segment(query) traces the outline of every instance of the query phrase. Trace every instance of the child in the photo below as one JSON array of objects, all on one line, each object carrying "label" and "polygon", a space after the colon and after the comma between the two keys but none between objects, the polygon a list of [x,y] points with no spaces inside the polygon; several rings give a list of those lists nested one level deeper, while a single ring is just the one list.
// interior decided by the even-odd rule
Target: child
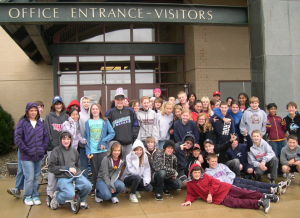
[{"label": "child", "polygon": [[38,100],[34,102],[37,104],[40,117],[40,119],[39,117],[40,121],[42,121],[44,124],[44,120],[41,116],[43,113],[44,107],[44,103],[41,101]]},{"label": "child", "polygon": [[178,178],[177,177],[178,174],[176,170],[177,170],[177,159],[175,155],[173,153],[175,149],[175,145],[173,141],[171,140],[166,140],[162,150],[159,150],[155,156],[154,159],[153,164],[154,174],[152,174],[152,179],[154,182],[156,186],[155,195],[155,199],[159,201],[163,200],[162,196],[162,192],[165,195],[170,195],[170,190],[176,190],[181,189],[182,185],[182,181]]},{"label": "child", "polygon": [[210,101],[208,97],[203,97],[201,100],[203,104],[203,114],[204,112],[207,116],[209,119],[209,117],[214,115],[214,113],[211,109]]},{"label": "child", "polygon": [[192,112],[194,109],[195,102],[197,99],[196,94],[193,92],[189,92],[187,96],[187,99],[189,103],[189,108]]},{"label": "child", "polygon": [[278,160],[276,157],[274,152],[271,147],[266,141],[262,139],[262,136],[260,130],[253,130],[252,133],[251,138],[253,142],[254,146],[251,146],[250,150],[248,153],[248,163],[254,166],[254,170],[256,177],[256,181],[261,181],[261,176],[262,176],[268,168],[271,174],[270,181],[270,183],[274,183],[274,179],[277,178],[277,174]]},{"label": "child", "polygon": [[[49,161],[49,172],[54,173],[57,180],[57,184],[60,191],[56,192],[50,203],[51,209],[56,210],[60,204],[66,204],[65,200],[70,200],[74,198],[75,194],[75,189],[79,190],[80,202],[80,206],[82,209],[86,209],[89,207],[85,201],[92,188],[91,183],[83,176],[76,178],[71,178],[69,174],[65,172],[60,172],[61,169],[65,170],[69,170],[73,175],[77,176],[81,173],[80,166],[79,154],[72,146],[72,135],[67,131],[63,131],[59,138],[60,143],[59,146],[55,147],[52,152]],[[73,180],[75,180],[75,187],[74,189]]]},{"label": "child", "polygon": [[80,105],[78,101],[76,100],[72,100],[67,107],[67,112],[69,112],[71,108],[75,108],[76,109],[80,112],[81,110],[80,109]]},{"label": "child", "polygon": [[156,148],[155,143],[155,139],[152,137],[147,137],[145,141],[146,147],[145,152],[147,155],[148,159],[151,169],[151,175],[153,175],[154,171],[153,167],[154,159],[157,153],[160,149]]},{"label": "child", "polygon": [[157,148],[162,149],[165,141],[170,139],[170,136],[169,131],[172,125],[173,121],[173,113],[172,115],[173,107],[173,103],[169,102],[167,102],[163,104],[161,113],[157,113],[157,117],[159,130],[159,140],[157,146]]},{"label": "child", "polygon": [[95,202],[99,203],[110,199],[112,203],[118,203],[119,201],[117,197],[116,197],[125,187],[124,183],[118,179],[120,173],[122,169],[125,164],[125,158],[122,154],[122,148],[120,143],[115,141],[111,141],[110,144],[107,156],[103,158],[100,169],[98,173],[95,194]]},{"label": "child", "polygon": [[229,108],[230,107],[232,102],[234,99],[231,97],[227,97],[226,100],[228,104]]},{"label": "child", "polygon": [[282,172],[288,174],[288,187],[290,183],[290,181],[291,177],[292,179],[292,174],[290,174],[296,172],[300,173],[300,147],[298,144],[298,139],[296,135],[289,135],[289,137],[287,139],[287,144],[281,151],[280,157],[280,161],[282,165]]},{"label": "child", "polygon": [[78,142],[80,141],[80,143],[84,144],[86,143],[86,139],[82,137],[80,133],[79,132],[79,121],[78,123],[79,118],[79,114],[77,109],[73,108],[72,107],[69,111],[69,116],[68,121],[65,121],[62,125],[62,131],[69,131],[73,137],[72,145],[71,146],[77,150],[78,146]]},{"label": "child", "polygon": [[297,104],[294,102],[289,102],[286,107],[288,112],[288,114],[284,119],[286,122],[286,128],[289,134],[290,135],[294,134],[295,135],[299,138],[298,139],[300,138],[300,114],[296,111],[297,109]]},{"label": "child", "polygon": [[91,168],[93,180],[93,185],[95,185],[97,181],[97,177],[103,158],[107,155],[108,143],[110,141],[115,137],[115,133],[108,119],[104,115],[101,109],[101,106],[97,103],[93,103],[91,107],[90,119],[86,121],[85,126],[85,135],[86,143],[85,148],[88,159],[90,159]]},{"label": "child", "polygon": [[250,107],[249,102],[249,98],[247,94],[245,93],[241,93],[238,95],[239,109],[243,114],[244,112],[244,111]]},{"label": "child", "polygon": [[153,110],[155,109],[154,104],[154,100],[155,102],[156,97],[151,97],[150,100],[149,107],[152,111]]},{"label": "child", "polygon": [[175,141],[174,132],[174,123],[181,118],[182,110],[183,110],[181,106],[179,105],[175,105],[173,111],[173,120],[172,125],[169,131],[170,135],[170,139],[174,141]]},{"label": "child", "polygon": [[229,120],[229,123],[227,123],[220,119],[214,119],[218,117],[215,115],[209,119],[214,129],[214,131],[217,137],[217,143],[219,144],[223,144],[230,139],[230,134],[235,133],[233,118],[227,113],[228,109],[228,105],[226,101],[222,101],[220,110],[222,115]]},{"label": "child", "polygon": [[176,104],[176,100],[174,96],[169,96],[168,99],[168,101],[173,103],[174,106]]},{"label": "child", "polygon": [[197,164],[193,164],[190,169],[189,174],[190,179],[187,185],[187,195],[184,203],[181,204],[181,206],[186,206],[191,205],[193,201],[197,199],[199,196],[208,203],[221,204],[225,206],[235,208],[239,208],[258,209],[262,206],[265,213],[268,213],[270,206],[270,199],[265,199],[263,194],[257,191],[253,192],[248,190],[238,188],[227,183],[222,182],[206,174],[204,174],[204,170]]},{"label": "child", "polygon": [[129,107],[131,107],[134,111],[136,114],[138,112],[140,108],[139,101],[135,100],[131,100],[129,103]]},{"label": "child", "polygon": [[14,141],[19,151],[19,157],[21,164],[24,177],[24,185],[23,200],[24,204],[29,206],[36,205],[42,204],[38,196],[39,196],[38,190],[39,176],[41,168],[41,160],[43,159],[48,143],[48,135],[44,123],[39,120],[39,116],[38,107],[34,102],[30,102],[26,104],[25,114],[20,120],[17,125],[15,129],[15,136]]},{"label": "child", "polygon": [[183,109],[182,111],[181,118],[174,123],[174,132],[175,142],[182,142],[184,138],[185,135],[189,133],[194,135],[196,143],[197,142],[199,141],[199,133],[196,124],[193,120],[189,120],[190,118],[190,110],[188,109]]},{"label": "child", "polygon": [[[61,126],[64,122],[68,120],[68,116],[65,112],[66,109],[61,97],[59,96],[54,96],[52,102],[51,108],[50,109],[51,111],[46,115],[45,122],[45,126],[48,133],[49,139],[49,141],[47,149],[47,154],[48,158],[50,158],[52,150],[57,146],[60,144],[59,138],[60,136],[61,130]],[[54,192],[56,189],[56,180],[54,174],[50,173],[48,173],[48,178],[47,195],[51,196],[52,199]]]},{"label": "child", "polygon": [[262,136],[264,136],[266,134],[266,130],[267,116],[265,112],[258,107],[259,105],[259,100],[257,97],[253,96],[254,97],[251,97],[249,101],[250,103],[250,108],[245,111],[242,117],[240,124],[240,130],[241,134],[244,134],[244,130],[246,130],[249,135],[252,135],[252,131],[257,129],[260,130]]},{"label": "child", "polygon": [[154,110],[156,113],[160,113],[161,111],[161,109],[163,101],[161,98],[156,98],[154,101]]},{"label": "child", "polygon": [[187,99],[187,95],[184,91],[180,91],[178,94],[178,99],[180,103],[176,104],[179,105],[183,108],[181,109],[189,109],[189,103]]},{"label": "child", "polygon": [[145,149],[143,144],[140,140],[136,140],[133,145],[132,148],[132,152],[127,155],[126,158],[126,167],[121,179],[122,180],[123,180],[126,186],[131,188],[129,199],[132,203],[138,203],[138,199],[136,198],[141,198],[141,195],[139,191],[153,192],[152,191],[153,188],[151,184],[150,185],[151,179],[151,171],[149,162],[146,154],[145,153]]},{"label": "child", "polygon": [[205,173],[221,181],[221,182],[225,182],[233,185],[240,188],[254,191],[258,191],[263,194],[266,194],[265,198],[269,199],[273,202],[278,202],[280,198],[275,195],[276,193],[280,196],[282,188],[281,183],[277,185],[275,184],[269,184],[256,181],[239,178],[236,178],[234,173],[225,165],[220,163],[218,163],[218,158],[216,154],[209,154],[207,158],[207,161],[210,167],[205,169]]},{"label": "child", "polygon": [[202,152],[203,150],[204,152],[204,144],[203,144],[206,139],[211,139],[215,145],[216,143],[216,136],[213,128],[209,120],[206,115],[207,114],[201,113],[200,113],[197,118],[196,124],[199,131],[199,144]]},{"label": "child", "polygon": [[160,98],[161,96],[161,92],[160,88],[155,88],[153,92],[153,96],[156,98]]},{"label": "child", "polygon": [[197,164],[201,166],[201,162],[203,162],[203,159],[201,154],[199,153],[201,153],[200,146],[197,144],[195,144],[190,151],[191,154],[188,159],[188,167],[187,169],[189,170],[192,164],[196,163]]},{"label": "child", "polygon": [[130,101],[127,97],[126,99],[125,97],[123,105],[124,107],[128,107]]},{"label": "child", "polygon": [[210,101],[211,109],[213,110],[215,108],[220,108],[220,101],[216,100],[217,99],[213,99]]},{"label": "child", "polygon": [[213,99],[214,99],[219,102],[221,103],[220,97],[221,93],[219,91],[215,91],[213,94]]},{"label": "child", "polygon": [[155,112],[155,111],[149,109],[149,98],[145,96],[141,97],[141,102],[142,108],[136,113],[139,126],[140,126],[138,135],[137,139],[141,140],[144,144],[146,137],[151,136],[156,139],[155,140],[157,144],[158,143],[159,135],[159,129],[157,120],[157,116]]},{"label": "child", "polygon": [[198,114],[204,112],[202,111],[203,105],[201,101],[202,100],[196,100],[194,103],[194,108],[192,112],[191,113],[191,118],[194,119],[192,120],[196,122]]}]

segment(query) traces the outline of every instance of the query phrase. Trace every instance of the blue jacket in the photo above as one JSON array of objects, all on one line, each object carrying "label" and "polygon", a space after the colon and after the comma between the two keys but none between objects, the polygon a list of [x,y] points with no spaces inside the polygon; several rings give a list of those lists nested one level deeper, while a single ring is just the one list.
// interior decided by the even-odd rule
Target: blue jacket
[{"label": "blue jacket", "polygon": [[[232,118],[234,122],[235,132],[236,133],[237,133],[239,137],[241,133],[240,132],[239,126],[241,119],[243,115],[243,114],[240,110],[235,114],[232,112],[230,108],[229,108],[227,112]],[[225,118],[224,117],[221,112],[220,109],[221,108],[214,108],[213,110],[215,115],[221,119]]]},{"label": "blue jacket", "polygon": [[199,141],[199,132],[197,128],[196,123],[192,120],[188,120],[188,122],[184,126],[181,119],[178,119],[174,124],[174,134],[175,142],[182,142],[182,141],[187,134],[193,134],[195,139],[195,143],[198,143]]},{"label": "blue jacket", "polygon": [[[114,138],[115,134],[115,132],[112,127],[109,121],[110,120],[107,120],[103,122],[103,126],[100,139],[97,150],[99,150],[100,152],[101,145],[105,145],[105,148],[108,149],[108,142],[112,140]],[[85,146],[86,150],[86,155],[92,154],[91,153],[91,151],[89,143],[90,141],[90,134],[89,121],[88,119],[85,123],[85,133],[84,138],[85,138],[87,142]]]},{"label": "blue jacket", "polygon": [[238,144],[238,145],[233,151],[232,147],[229,148],[226,153],[231,160],[237,158],[239,159],[241,164],[244,163],[248,163],[247,156],[248,151],[250,151],[250,148],[253,144],[251,139],[249,135],[247,135],[247,144]]}]

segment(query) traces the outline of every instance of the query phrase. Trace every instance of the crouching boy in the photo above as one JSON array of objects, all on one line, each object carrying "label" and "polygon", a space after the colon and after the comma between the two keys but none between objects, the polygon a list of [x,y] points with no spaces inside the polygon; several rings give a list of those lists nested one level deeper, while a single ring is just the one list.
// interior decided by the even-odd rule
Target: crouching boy
[{"label": "crouching boy", "polygon": [[[53,198],[50,204],[51,209],[57,209],[60,204],[65,204],[65,201],[73,199],[75,195],[75,190],[79,190],[80,202],[80,206],[82,209],[86,209],[89,207],[85,201],[92,188],[91,183],[83,176],[78,177],[73,179],[68,173],[60,171],[63,170],[67,170],[75,176],[77,176],[81,173],[80,166],[79,154],[76,149],[72,148],[72,138],[71,134],[67,131],[63,131],[60,136],[60,145],[54,148],[51,154],[49,164],[49,172],[55,174],[59,191],[55,193]],[[73,184],[73,180],[75,180],[75,189],[74,188]]]}]

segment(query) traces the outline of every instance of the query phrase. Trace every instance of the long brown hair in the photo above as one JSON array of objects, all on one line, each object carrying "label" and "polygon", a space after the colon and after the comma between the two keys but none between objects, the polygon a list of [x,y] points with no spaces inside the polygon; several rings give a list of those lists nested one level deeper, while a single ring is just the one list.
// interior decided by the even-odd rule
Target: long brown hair
[{"label": "long brown hair", "polygon": [[205,132],[213,130],[213,128],[205,113],[199,113],[196,120],[196,124],[199,131],[201,133],[202,131],[200,127],[200,123],[199,125],[198,121],[200,117],[205,117],[205,122],[203,126],[203,133],[207,133]]},{"label": "long brown hair", "polygon": [[[102,111],[102,109],[100,105],[101,104],[95,103],[93,103],[90,108],[90,111],[91,111],[92,111],[92,108],[94,105],[97,106],[100,112],[99,113],[99,117],[104,120],[106,121],[107,119],[104,115]],[[94,119],[93,118],[92,112],[91,112],[90,113],[90,119]]]},{"label": "long brown hair", "polygon": [[135,148],[134,151],[138,148],[141,148],[143,152],[141,156],[139,158],[139,166],[143,166],[144,164],[144,151],[143,147],[139,146]]},{"label": "long brown hair", "polygon": [[[62,112],[66,110],[65,104],[62,102],[58,101],[56,102],[60,102],[62,105],[61,113]],[[55,103],[51,105],[50,110],[51,112],[55,112],[55,104],[57,103]]]}]

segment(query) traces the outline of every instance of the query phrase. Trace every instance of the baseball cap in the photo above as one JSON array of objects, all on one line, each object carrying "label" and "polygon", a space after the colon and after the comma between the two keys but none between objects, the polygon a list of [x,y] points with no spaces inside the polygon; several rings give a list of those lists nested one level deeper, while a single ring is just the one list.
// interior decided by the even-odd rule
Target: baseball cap
[{"label": "baseball cap", "polygon": [[193,150],[197,149],[201,150],[199,145],[197,144],[195,144],[192,149]]},{"label": "baseball cap", "polygon": [[215,91],[214,93],[213,91],[213,96],[217,95],[221,96],[221,93],[219,91]]},{"label": "baseball cap", "polygon": [[59,96],[54,96],[52,102],[54,105],[57,101],[62,102],[63,102],[62,98]]},{"label": "baseball cap", "polygon": [[206,139],[203,144],[204,145],[207,143],[209,143],[213,145],[214,145],[213,141],[210,139]]},{"label": "baseball cap", "polygon": [[125,98],[125,94],[124,93],[123,88],[119,87],[121,88],[117,88],[116,93],[114,97],[116,99],[119,97]]}]

